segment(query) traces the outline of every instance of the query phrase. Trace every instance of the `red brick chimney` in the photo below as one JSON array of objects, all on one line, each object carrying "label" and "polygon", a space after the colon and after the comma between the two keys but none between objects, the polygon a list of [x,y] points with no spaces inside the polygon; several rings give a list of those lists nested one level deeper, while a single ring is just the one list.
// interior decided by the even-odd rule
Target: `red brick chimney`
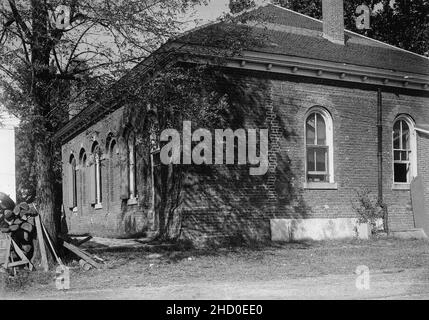
[{"label": "red brick chimney", "polygon": [[323,27],[323,37],[334,43],[343,45],[345,44],[344,31],[344,5],[343,0],[322,0]]}]

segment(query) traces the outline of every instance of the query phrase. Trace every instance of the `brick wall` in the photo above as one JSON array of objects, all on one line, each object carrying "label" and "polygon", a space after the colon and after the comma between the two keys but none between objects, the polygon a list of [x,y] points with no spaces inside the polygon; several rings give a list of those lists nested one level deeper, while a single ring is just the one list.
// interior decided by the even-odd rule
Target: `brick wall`
[{"label": "brick wall", "polygon": [[[269,238],[269,218],[344,218],[357,216],[351,203],[356,200],[358,190],[369,189],[374,197],[377,195],[378,184],[377,157],[377,91],[343,87],[332,85],[290,81],[278,78],[272,79],[247,77],[236,80],[246,87],[241,107],[246,114],[246,127],[251,128],[270,127],[270,169],[266,177],[249,177],[247,168],[236,169],[216,168],[217,174],[210,172],[206,181],[200,176],[195,183],[198,187],[189,193],[200,195],[198,200],[188,202],[200,204],[188,210],[185,216],[185,235],[199,241],[224,236],[264,239]],[[394,119],[400,114],[404,113],[423,122],[429,121],[428,99],[400,94],[383,93],[383,166],[384,170],[383,187],[384,198],[389,210],[389,225],[392,230],[402,230],[414,227],[410,190],[393,190],[392,148],[392,132]],[[305,180],[305,161],[304,126],[306,113],[312,106],[324,106],[332,116],[334,129],[334,163],[335,181],[338,185],[338,190],[307,190],[303,188]],[[424,154],[429,145],[429,137],[420,137],[418,143],[419,149],[418,166],[420,175],[424,176],[426,182],[426,191],[429,192],[429,162]],[[201,193],[210,199],[201,201]],[[264,113],[265,119],[260,121]]]},{"label": "brick wall", "polygon": [[[377,91],[358,89],[277,77],[267,78],[261,75],[230,74],[230,80],[240,88],[233,94],[236,119],[231,123],[231,128],[270,128],[269,170],[266,176],[250,176],[248,166],[201,166],[191,168],[185,187],[185,202],[183,220],[183,237],[199,242],[226,237],[237,237],[261,240],[270,238],[269,218],[335,218],[356,217],[352,205],[357,190],[367,188],[377,196]],[[103,170],[103,209],[97,210],[86,204],[78,208],[78,213],[68,212],[69,221],[72,232],[90,232],[97,235],[110,236],[128,236],[150,229],[152,221],[149,217],[150,197],[148,193],[150,182],[142,177],[137,179],[139,192],[145,195],[136,206],[129,206],[120,200],[117,183],[120,179],[118,170],[113,169],[113,177],[110,178],[109,170]],[[393,121],[398,114],[404,113],[429,124],[428,98],[399,94],[383,93],[383,147],[384,171],[383,190],[390,217],[390,227],[394,230],[414,227],[410,190],[392,190],[392,133]],[[334,137],[334,168],[337,190],[307,190],[303,187],[305,180],[304,164],[305,160],[304,128],[306,112],[313,106],[325,107],[332,116]],[[102,147],[109,132],[117,135],[125,124],[125,106],[109,116],[63,146],[63,159],[66,165],[71,152],[78,154],[82,146],[89,152],[94,133]],[[427,195],[429,191],[429,166],[426,155],[429,150],[429,137],[418,136],[418,160],[419,174],[423,176]],[[142,163],[136,172],[143,170]],[[108,187],[107,181],[114,182]]]},{"label": "brick wall", "polygon": [[[128,200],[122,200],[120,196],[120,183],[121,179],[120,156],[116,151],[120,148],[119,138],[129,123],[126,109],[122,107],[75,137],[70,141],[62,146],[64,202],[69,230],[70,234],[80,234],[89,233],[93,235],[112,237],[144,236],[145,232],[150,228],[152,222],[147,217],[150,206],[151,198],[146,187],[144,172],[147,172],[147,168],[142,168],[142,161],[138,162],[136,170],[137,190],[138,197],[137,204],[128,204]],[[97,208],[90,204],[88,176],[83,174],[82,167],[78,160],[77,185],[77,208],[73,209],[69,207],[67,196],[69,186],[67,185],[68,163],[71,153],[78,159],[83,148],[89,158],[91,151],[91,147],[94,141],[98,142],[103,154],[101,158],[102,208]],[[110,135],[116,142],[116,148],[111,155],[107,149],[106,140]],[[139,145],[136,145],[136,154],[139,155]],[[86,177],[86,181],[82,180]]]},{"label": "brick wall", "polygon": [[[400,114],[407,114],[418,123],[428,123],[429,119],[429,98],[407,96],[401,94],[385,93],[383,96],[384,111],[385,115],[383,121],[385,128],[383,138],[386,142],[384,145],[384,179],[383,183],[386,201],[390,206],[390,216],[389,221],[392,230],[403,230],[409,228],[414,228],[414,218],[412,212],[411,195],[409,190],[393,190],[392,187],[393,174],[391,137],[392,133],[392,124],[395,118]],[[429,136],[417,134],[417,150],[418,154],[417,165],[418,175],[422,176],[426,189],[429,185],[429,173],[427,169],[429,162],[428,158],[423,154],[426,149],[429,142]]]}]

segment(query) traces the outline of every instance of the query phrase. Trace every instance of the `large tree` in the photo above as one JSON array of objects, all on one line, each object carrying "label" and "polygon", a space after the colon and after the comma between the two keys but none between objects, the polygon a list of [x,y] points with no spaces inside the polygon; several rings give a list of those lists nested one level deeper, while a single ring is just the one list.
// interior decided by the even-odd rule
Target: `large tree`
[{"label": "large tree", "polygon": [[[396,0],[393,2],[390,0],[344,0],[344,5],[345,27],[349,30],[360,33],[373,38],[419,54],[429,56],[429,0]],[[318,19],[322,19],[322,0],[278,0],[274,2],[284,7]],[[371,30],[357,30],[355,21],[356,15],[356,9],[360,4],[365,4],[372,10],[371,21]],[[230,8],[233,14],[255,6],[255,2],[247,0],[230,0]]]},{"label": "large tree", "polygon": [[377,39],[416,53],[429,56],[429,0],[395,0],[392,6],[391,1],[383,0],[382,5],[382,9],[377,13],[373,23],[370,35]]},{"label": "large tree", "polygon": [[94,95],[87,90],[95,91],[110,84],[132,66],[139,62],[163,42],[167,38],[175,35],[181,25],[176,16],[201,0],[11,0],[2,0],[0,4],[0,92],[3,102],[10,112],[20,118],[24,130],[31,134],[30,144],[34,149],[34,167],[38,207],[45,225],[55,240],[59,225],[59,214],[55,205],[59,203],[55,185],[59,180],[58,163],[55,156],[58,152],[52,138],[54,133],[67,118],[70,101],[76,102],[77,97],[84,97],[83,102]]}]

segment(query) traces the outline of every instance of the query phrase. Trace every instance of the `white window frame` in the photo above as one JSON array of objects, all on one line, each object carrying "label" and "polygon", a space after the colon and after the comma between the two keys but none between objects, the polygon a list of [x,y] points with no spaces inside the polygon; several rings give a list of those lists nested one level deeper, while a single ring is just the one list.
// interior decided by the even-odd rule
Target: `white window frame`
[{"label": "white window frame", "polygon": [[[304,155],[305,178],[304,189],[337,189],[337,184],[335,183],[334,164],[334,153],[333,130],[333,122],[332,117],[328,110],[322,107],[316,106],[309,109],[305,115],[304,122]],[[313,113],[317,113],[321,115],[325,122],[326,130],[326,145],[328,149],[328,157],[327,161],[328,175],[328,182],[312,182],[308,181],[307,154],[307,121],[310,115],[315,114]]]},{"label": "white window frame", "polygon": [[71,165],[70,171],[72,175],[72,186],[71,186],[73,189],[73,209],[72,207],[73,212],[76,212],[78,203],[77,192],[77,176],[78,164],[76,157],[73,156],[75,155],[72,155],[70,161],[70,167]]},{"label": "white window frame", "polygon": [[96,199],[95,208],[97,209],[101,209],[102,207],[102,202],[101,181],[101,149],[99,144],[98,143],[94,143],[93,150],[92,152],[94,156],[94,170],[95,172],[91,174],[95,174],[95,201]]},{"label": "white window frame", "polygon": [[108,147],[109,161],[109,170],[108,174],[109,178],[109,183],[107,193],[109,198],[112,203],[116,200],[114,196],[115,194],[114,190],[115,188],[115,173],[115,169],[114,165],[115,165],[114,161],[117,154],[117,144],[116,139],[112,138],[109,143]]},{"label": "white window frame", "polygon": [[[417,175],[417,137],[415,127],[415,123],[413,119],[407,115],[403,114],[396,117],[392,125],[392,171],[392,175],[393,189],[403,190],[409,190],[412,181]],[[405,182],[395,182],[395,163],[398,163],[398,160],[395,160],[395,150],[403,150],[401,149],[394,149],[394,126],[398,121],[402,121],[406,122],[409,128],[410,134],[410,151],[411,153],[409,162],[410,164],[410,168],[409,181]],[[402,141],[399,142],[402,143]]]},{"label": "white window frame", "polygon": [[138,200],[136,185],[136,158],[135,145],[136,141],[135,134],[132,130],[130,130],[127,137],[128,162],[128,182],[129,194],[128,205],[132,205],[137,204],[137,198]]},{"label": "white window frame", "polygon": [[89,187],[87,184],[88,184],[88,180],[87,173],[86,171],[88,158],[85,149],[81,149],[79,159],[80,182],[81,186],[80,188],[81,200],[81,206],[86,205],[87,197],[87,191]]}]

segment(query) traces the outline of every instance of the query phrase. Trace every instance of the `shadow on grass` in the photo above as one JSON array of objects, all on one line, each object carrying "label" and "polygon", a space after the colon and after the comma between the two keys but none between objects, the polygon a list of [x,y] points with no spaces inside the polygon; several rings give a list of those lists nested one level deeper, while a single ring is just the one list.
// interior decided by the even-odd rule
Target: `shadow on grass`
[{"label": "shadow on grass", "polygon": [[191,241],[180,241],[176,243],[159,243],[141,244],[135,247],[113,247],[88,245],[86,248],[90,253],[99,255],[105,259],[107,263],[121,260],[126,262],[135,260],[148,261],[161,261],[164,263],[177,263],[183,260],[189,260],[206,257],[215,258],[226,257],[232,255],[240,256],[244,258],[252,255],[259,256],[270,256],[279,254],[287,256],[289,250],[293,256],[293,251],[309,250],[326,251],[326,255],[342,250],[348,250],[378,248],[381,250],[394,247],[397,249],[417,246],[416,242],[412,240],[403,240],[388,238],[365,240],[354,239],[342,240],[315,241],[274,242],[248,241],[243,241],[237,238],[229,238],[221,243],[217,242],[212,245],[209,244],[204,247],[194,247]]},{"label": "shadow on grass", "polygon": [[123,260],[130,261],[139,259],[150,261],[161,260],[165,263],[177,263],[183,260],[188,259],[211,257],[224,257],[230,255],[250,256],[254,254],[261,255],[259,254],[273,255],[278,250],[286,251],[289,250],[307,250],[321,245],[316,242],[308,241],[298,241],[292,242],[276,243],[269,241],[264,242],[248,240],[244,241],[240,238],[230,238],[221,240],[222,242],[217,241],[212,243],[208,242],[204,247],[195,247],[190,240],[185,240],[174,243],[159,243],[153,242],[146,244],[137,244],[131,247],[112,247],[91,243],[91,242],[82,247],[92,254],[100,255],[108,262],[112,262],[116,260]]}]

